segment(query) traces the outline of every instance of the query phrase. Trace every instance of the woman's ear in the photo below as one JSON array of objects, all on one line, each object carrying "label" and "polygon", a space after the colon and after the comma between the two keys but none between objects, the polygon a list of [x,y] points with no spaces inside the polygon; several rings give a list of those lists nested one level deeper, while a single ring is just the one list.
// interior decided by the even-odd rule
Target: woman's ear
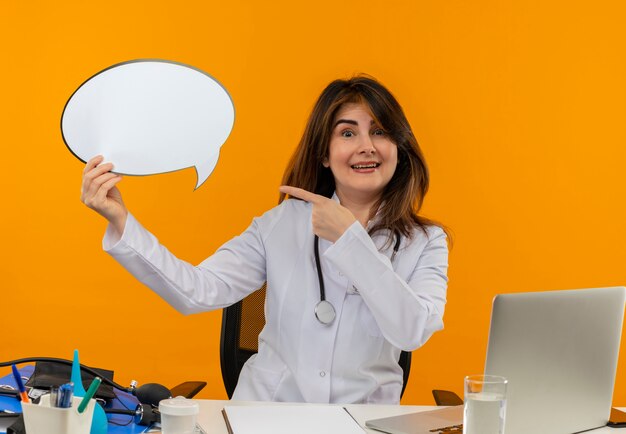
[{"label": "woman's ear", "polygon": [[325,157],[322,162],[322,164],[325,168],[329,168],[330,164],[329,163],[328,157]]}]

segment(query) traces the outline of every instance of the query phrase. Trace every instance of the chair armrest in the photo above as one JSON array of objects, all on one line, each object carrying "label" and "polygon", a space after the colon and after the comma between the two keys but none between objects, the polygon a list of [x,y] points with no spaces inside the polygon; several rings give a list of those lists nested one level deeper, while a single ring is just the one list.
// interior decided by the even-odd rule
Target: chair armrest
[{"label": "chair armrest", "polygon": [[463,404],[463,400],[455,393],[451,391],[441,390],[432,390],[432,393],[435,400],[437,406],[454,406]]},{"label": "chair armrest", "polygon": [[178,385],[171,389],[171,393],[172,397],[181,396],[188,398],[192,398],[208,384],[206,382],[194,381],[188,381]]}]

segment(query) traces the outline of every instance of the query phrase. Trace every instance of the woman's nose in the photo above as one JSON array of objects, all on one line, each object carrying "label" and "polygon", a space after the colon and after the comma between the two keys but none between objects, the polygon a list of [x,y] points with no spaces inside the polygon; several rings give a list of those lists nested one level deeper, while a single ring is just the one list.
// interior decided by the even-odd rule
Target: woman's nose
[{"label": "woman's nose", "polygon": [[358,152],[360,153],[371,154],[376,152],[376,150],[373,144],[373,142],[369,134],[365,135],[361,135],[360,137],[361,139],[359,143],[359,147]]}]

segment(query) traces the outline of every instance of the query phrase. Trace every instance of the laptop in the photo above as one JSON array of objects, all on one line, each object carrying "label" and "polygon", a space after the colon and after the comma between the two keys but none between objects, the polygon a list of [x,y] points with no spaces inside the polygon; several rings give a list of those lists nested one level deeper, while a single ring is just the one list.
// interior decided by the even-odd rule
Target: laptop
[{"label": "laptop", "polygon": [[[626,287],[588,289],[508,294],[496,295],[493,304],[485,370],[485,374],[500,375],[508,379],[505,434],[569,434],[604,426],[609,418],[618,358],[626,298]],[[463,405],[430,411],[367,421],[368,428],[394,434],[430,434],[440,432],[453,432],[463,422]],[[446,427],[453,427],[446,431],[437,431]]]}]

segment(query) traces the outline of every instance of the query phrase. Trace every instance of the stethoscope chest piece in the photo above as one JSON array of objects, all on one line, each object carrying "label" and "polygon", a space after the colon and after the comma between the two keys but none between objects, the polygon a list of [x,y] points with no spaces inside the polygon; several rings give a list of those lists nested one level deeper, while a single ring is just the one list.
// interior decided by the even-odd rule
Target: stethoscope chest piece
[{"label": "stethoscope chest piece", "polygon": [[332,304],[326,300],[322,300],[315,306],[315,316],[319,322],[326,325],[330,325],[334,320],[336,316],[335,310]]},{"label": "stethoscope chest piece", "polygon": [[[335,310],[332,304],[326,300],[323,275],[320,262],[319,251],[319,237],[315,234],[314,241],[314,255],[317,272],[320,291],[320,300],[315,307],[315,316],[319,322],[325,325],[330,325],[334,320],[336,316]],[[391,258],[392,263],[400,246],[401,238],[399,232],[396,232],[396,241]],[[358,289],[354,288],[356,293],[358,293]]]}]

